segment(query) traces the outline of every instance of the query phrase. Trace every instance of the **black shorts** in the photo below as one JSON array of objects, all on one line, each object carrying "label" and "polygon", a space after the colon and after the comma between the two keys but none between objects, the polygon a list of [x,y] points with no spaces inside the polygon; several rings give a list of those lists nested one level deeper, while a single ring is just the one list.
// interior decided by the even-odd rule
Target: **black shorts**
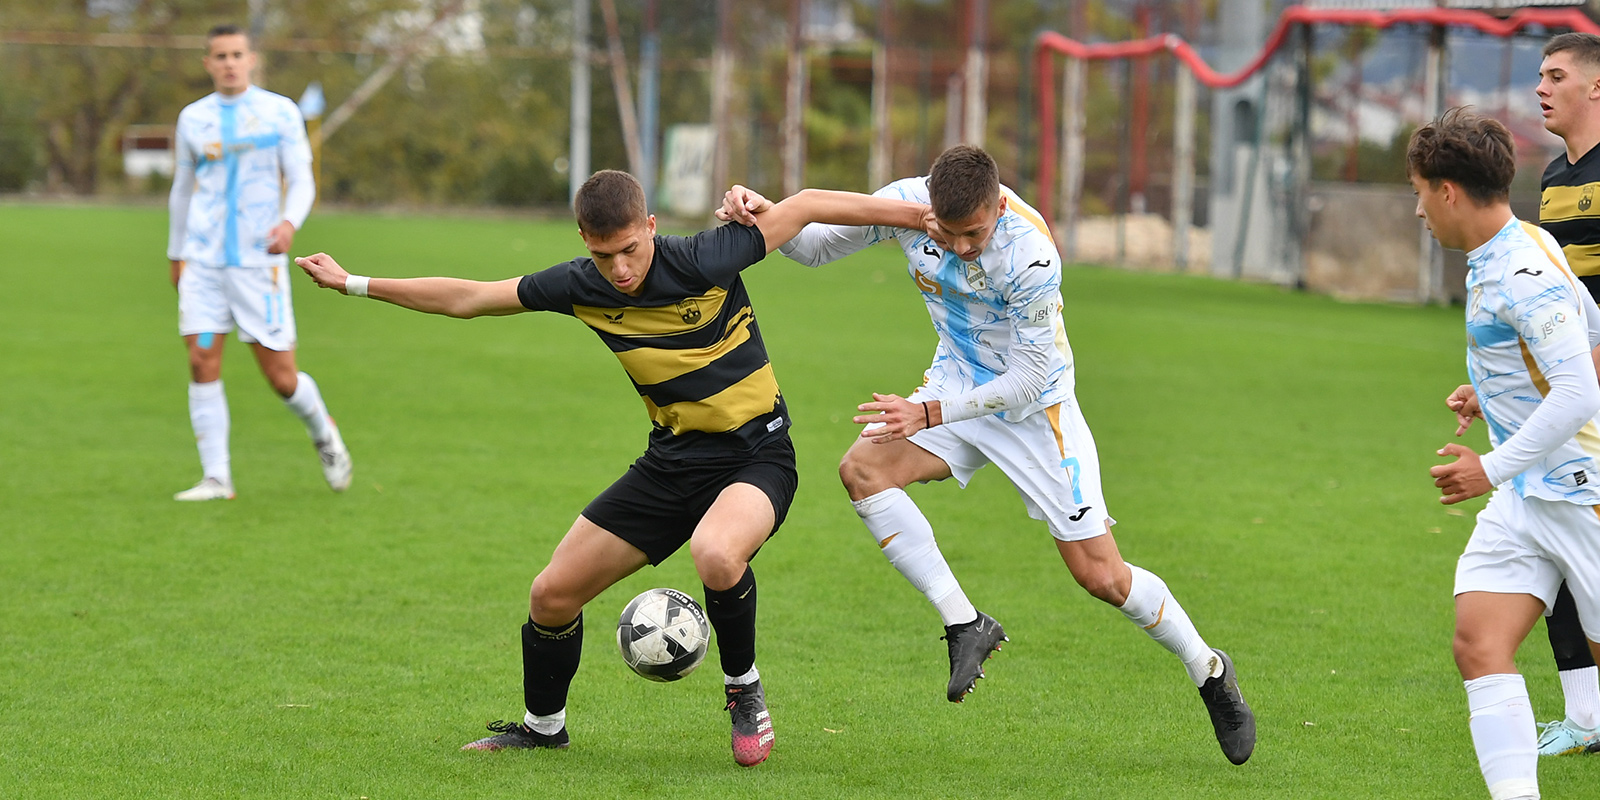
[{"label": "black shorts", "polygon": [[585,518],[644,552],[652,565],[658,565],[688,542],[698,524],[724,489],[735,483],[748,483],[765,492],[772,504],[776,518],[770,536],[782,525],[797,488],[798,478],[793,443],[785,437],[748,454],[704,458],[663,460],[648,451],[631,465],[626,473],[597,497],[582,511]]}]

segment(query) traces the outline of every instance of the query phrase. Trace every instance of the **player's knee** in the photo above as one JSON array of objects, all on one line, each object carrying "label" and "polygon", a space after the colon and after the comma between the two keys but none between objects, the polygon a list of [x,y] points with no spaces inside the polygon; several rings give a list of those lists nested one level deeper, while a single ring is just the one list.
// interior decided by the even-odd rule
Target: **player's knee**
[{"label": "player's knee", "polygon": [[214,381],[219,377],[220,371],[221,353],[216,350],[204,349],[197,347],[190,347],[188,354],[189,366],[192,380],[199,383]]},{"label": "player's knee", "polygon": [[1111,605],[1121,607],[1127,600],[1126,586],[1119,586],[1118,573],[1110,564],[1096,564],[1073,570],[1073,576],[1077,583],[1091,595]]},{"label": "player's knee", "polygon": [[582,609],[582,604],[568,594],[561,591],[555,586],[554,582],[541,573],[533,582],[530,589],[529,615],[536,623],[558,625],[576,618]]},{"label": "player's knee", "polygon": [[841,459],[839,467],[839,476],[850,497],[854,500],[860,500],[890,488],[894,488],[894,484],[881,465],[864,456],[855,448],[850,448]]},{"label": "player's knee", "polygon": [[1510,660],[1510,654],[1498,655],[1484,638],[1475,635],[1470,631],[1457,627],[1452,642],[1452,651],[1456,665],[1463,677],[1473,678],[1506,670],[1501,662]]},{"label": "player's knee", "polygon": [[287,398],[292,396],[296,390],[298,382],[297,374],[291,372],[284,374],[268,373],[267,378],[274,391],[282,397]]},{"label": "player's knee", "polygon": [[748,565],[747,556],[738,552],[724,543],[695,540],[691,540],[690,546],[691,556],[699,576],[704,585],[716,591],[726,590],[736,584],[743,575]]}]

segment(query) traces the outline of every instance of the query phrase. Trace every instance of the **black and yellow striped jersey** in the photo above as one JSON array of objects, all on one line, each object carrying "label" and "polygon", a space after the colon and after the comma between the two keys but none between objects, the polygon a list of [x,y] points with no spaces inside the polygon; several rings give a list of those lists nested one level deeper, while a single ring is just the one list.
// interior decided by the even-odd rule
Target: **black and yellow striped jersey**
[{"label": "black and yellow striped jersey", "polygon": [[1573,273],[1578,276],[1600,275],[1600,198],[1595,197],[1600,190],[1600,147],[1593,147],[1575,163],[1568,163],[1565,153],[1557,156],[1547,167],[1541,179],[1540,225],[1557,240]]},{"label": "black and yellow striped jersey", "polygon": [[587,256],[523,277],[517,291],[524,307],[571,315],[588,325],[615,354],[630,377],[653,421],[650,450],[665,458],[699,457],[743,453],[787,436],[787,413],[740,271],[766,257],[764,237],[758,228],[729,224],[688,237],[656,235],[654,256],[636,297],[624,294],[611,285]]}]

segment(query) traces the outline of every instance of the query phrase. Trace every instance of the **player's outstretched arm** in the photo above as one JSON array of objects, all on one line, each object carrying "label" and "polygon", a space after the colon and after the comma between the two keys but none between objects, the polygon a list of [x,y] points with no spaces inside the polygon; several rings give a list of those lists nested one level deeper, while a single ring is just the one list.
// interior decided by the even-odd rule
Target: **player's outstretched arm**
[{"label": "player's outstretched arm", "polygon": [[880,226],[922,230],[929,206],[909,201],[834,190],[806,189],[753,215],[764,236],[767,252],[772,252],[795,237],[809,223],[820,223],[847,226]]},{"label": "player's outstretched arm", "polygon": [[440,277],[393,279],[369,278],[351,275],[325,252],[306,257],[298,257],[294,260],[319,286],[347,294],[370,297],[414,310],[459,318],[507,315],[526,311],[518,296],[517,289],[520,278],[489,282]]}]

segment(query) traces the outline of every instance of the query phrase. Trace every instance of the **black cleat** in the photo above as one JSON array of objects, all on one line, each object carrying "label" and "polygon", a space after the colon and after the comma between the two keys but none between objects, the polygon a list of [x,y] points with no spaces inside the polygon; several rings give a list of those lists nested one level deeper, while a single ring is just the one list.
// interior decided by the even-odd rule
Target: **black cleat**
[{"label": "black cleat", "polygon": [[1234,665],[1227,654],[1219,650],[1214,650],[1215,657],[1221,660],[1223,668],[1222,676],[1208,678],[1198,690],[1207,708],[1220,746],[1227,759],[1235,765],[1243,765],[1252,754],[1256,740],[1256,727],[1254,715],[1239,690]]},{"label": "black cleat", "polygon": [[738,765],[749,767],[762,763],[769,756],[774,740],[772,725],[761,684],[758,680],[748,685],[729,685],[724,687],[727,700],[726,710],[730,713],[732,726],[731,739],[732,752]]},{"label": "black cleat", "polygon": [[504,749],[535,749],[539,748],[564,749],[569,746],[569,738],[565,727],[553,734],[540,734],[520,723],[497,720],[487,725],[487,729],[498,734],[480,739],[463,746],[462,750],[496,751]]},{"label": "black cleat", "polygon": [[983,662],[1000,649],[1001,643],[1009,640],[999,623],[980,611],[974,621],[946,627],[943,639],[947,640],[951,672],[946,698],[951,702],[959,703],[973,690],[978,679],[984,677]]}]

